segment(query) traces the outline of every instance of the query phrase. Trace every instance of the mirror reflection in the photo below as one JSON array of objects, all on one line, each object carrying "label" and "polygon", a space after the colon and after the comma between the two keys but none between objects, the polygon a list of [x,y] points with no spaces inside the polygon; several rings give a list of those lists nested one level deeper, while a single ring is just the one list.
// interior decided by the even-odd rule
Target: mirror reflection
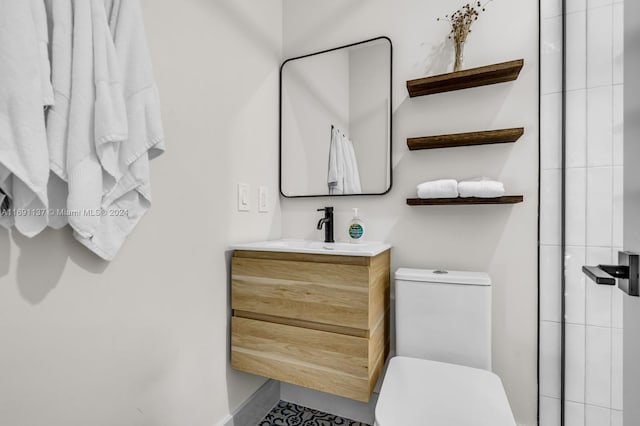
[{"label": "mirror reflection", "polygon": [[388,191],[391,185],[391,44],[388,38],[383,37],[286,61],[281,68],[281,132],[280,151],[281,171],[280,191],[286,197],[370,194],[382,194]]}]

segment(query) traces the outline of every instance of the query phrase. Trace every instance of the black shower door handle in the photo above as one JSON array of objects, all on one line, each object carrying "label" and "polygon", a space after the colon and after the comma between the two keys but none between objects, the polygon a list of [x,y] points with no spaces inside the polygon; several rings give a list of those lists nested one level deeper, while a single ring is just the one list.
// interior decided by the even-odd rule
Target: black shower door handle
[{"label": "black shower door handle", "polygon": [[[628,267],[620,267],[616,265],[600,265],[596,266],[583,266],[582,271],[592,280],[598,284],[603,285],[616,285],[616,278],[628,278]],[[620,269],[622,268],[626,268],[626,274]]]},{"label": "black shower door handle", "polygon": [[632,296],[640,296],[640,279],[639,275],[640,269],[640,255],[631,252],[621,251],[618,254],[619,265],[613,265],[583,266],[582,271],[591,279],[598,284],[603,285],[614,285],[618,284],[618,287],[626,293]]}]

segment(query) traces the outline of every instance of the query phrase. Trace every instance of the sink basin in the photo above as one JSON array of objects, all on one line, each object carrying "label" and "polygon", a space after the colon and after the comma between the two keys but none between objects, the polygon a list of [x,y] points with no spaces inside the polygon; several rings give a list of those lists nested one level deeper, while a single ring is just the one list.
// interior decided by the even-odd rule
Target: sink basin
[{"label": "sink basin", "polygon": [[289,239],[278,240],[250,243],[233,245],[230,248],[234,250],[245,250],[262,251],[285,252],[315,254],[325,254],[351,256],[365,256],[370,257],[375,256],[392,247],[388,244],[377,242],[347,243],[342,242],[332,243],[327,243],[316,241]]}]

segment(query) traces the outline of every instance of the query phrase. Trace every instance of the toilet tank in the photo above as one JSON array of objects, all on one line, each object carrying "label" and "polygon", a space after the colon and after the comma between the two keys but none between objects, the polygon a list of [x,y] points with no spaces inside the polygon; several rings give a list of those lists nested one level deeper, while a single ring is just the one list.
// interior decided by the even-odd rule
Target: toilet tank
[{"label": "toilet tank", "polygon": [[456,271],[446,271],[400,268],[395,272],[395,285],[396,349],[397,355],[445,362],[491,370],[491,280],[487,273]]}]

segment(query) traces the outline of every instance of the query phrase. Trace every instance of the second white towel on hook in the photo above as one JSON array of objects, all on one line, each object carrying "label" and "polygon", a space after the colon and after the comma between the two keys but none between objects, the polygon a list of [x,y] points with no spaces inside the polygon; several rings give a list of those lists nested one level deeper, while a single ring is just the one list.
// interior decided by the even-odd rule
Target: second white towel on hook
[{"label": "second white towel on hook", "polygon": [[336,195],[361,194],[362,192],[360,177],[357,159],[352,141],[343,134],[339,129],[332,126],[329,156],[328,176],[327,181],[329,189],[329,194]]},{"label": "second white towel on hook", "polygon": [[122,80],[122,87],[126,110],[128,127],[126,140],[119,144],[116,139],[97,139],[97,152],[104,169],[116,182],[103,194],[101,208],[106,213],[101,216],[93,233],[89,236],[74,231],[75,238],[99,256],[107,260],[113,259],[130,233],[151,206],[150,171],[150,160],[165,152],[163,128],[162,130],[159,95],[153,74],[150,54],[148,50],[141,7],[138,0],[93,0],[103,2]]}]

